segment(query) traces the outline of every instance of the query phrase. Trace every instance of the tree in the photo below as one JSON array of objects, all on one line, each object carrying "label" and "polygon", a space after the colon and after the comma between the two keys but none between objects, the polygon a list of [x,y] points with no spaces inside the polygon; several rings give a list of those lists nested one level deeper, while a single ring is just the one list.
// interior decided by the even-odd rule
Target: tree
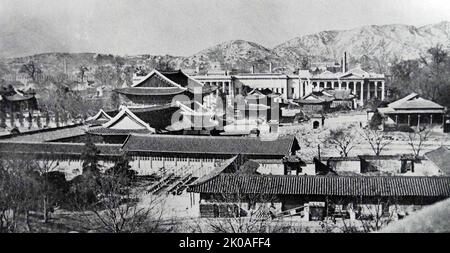
[{"label": "tree", "polygon": [[384,132],[377,129],[363,129],[360,134],[363,139],[368,143],[373,151],[377,157],[381,155],[382,151],[392,142]]},{"label": "tree", "polygon": [[381,124],[382,126],[383,120],[383,116],[382,118],[381,114],[377,111],[376,110],[369,122],[369,128],[372,129],[376,130],[378,129]]},{"label": "tree", "polygon": [[36,123],[38,128],[42,128],[41,116],[40,115],[36,115],[35,117]]},{"label": "tree", "polygon": [[83,174],[87,172],[89,172],[97,176],[100,172],[99,156],[100,152],[93,142],[91,138],[87,138],[87,140],[85,144],[84,149],[81,155]]},{"label": "tree", "polygon": [[24,127],[24,117],[22,113],[19,113],[18,116],[19,123],[21,127]]},{"label": "tree", "polygon": [[308,56],[303,56],[301,59],[301,68],[302,70],[306,70],[309,69],[310,65],[310,60]]},{"label": "tree", "polygon": [[59,110],[55,111],[55,121],[56,127],[59,127],[60,125],[60,120],[59,111],[57,111]]},{"label": "tree", "polygon": [[42,71],[38,65],[33,61],[29,61],[29,62],[21,66],[19,73],[24,73],[28,75],[33,81],[36,81],[37,77],[42,73]]},{"label": "tree", "polygon": [[32,124],[33,118],[31,113],[30,111],[27,118],[28,124],[28,129],[31,129],[32,128]]},{"label": "tree", "polygon": [[39,205],[42,209],[43,217],[43,222],[46,223],[49,221],[50,215],[53,211],[56,206],[63,203],[66,199],[69,188],[68,182],[66,181],[64,173],[57,171],[59,166],[57,162],[44,159],[45,160],[40,160],[32,159],[33,165],[39,174],[38,183],[39,181]]},{"label": "tree", "polygon": [[10,116],[10,125],[13,129],[15,126],[15,119],[14,112],[11,111]]},{"label": "tree", "polygon": [[84,82],[84,78],[87,71],[88,73],[89,69],[86,66],[82,65],[80,67],[79,65],[78,71],[78,75],[81,79],[82,84]]},{"label": "tree", "polygon": [[156,64],[154,68],[160,71],[174,71],[175,69],[170,61],[170,59],[166,59],[162,58],[160,60],[156,62]]},{"label": "tree", "polygon": [[131,167],[129,163],[130,162],[129,158],[126,153],[123,153],[120,157],[116,162],[113,167],[105,171],[105,174],[114,176],[118,178],[118,182],[122,185],[129,185],[135,180],[136,176],[136,171],[132,170],[131,171]]},{"label": "tree", "polygon": [[354,128],[351,127],[353,126],[350,126],[346,128],[339,128],[334,130],[330,130],[330,136],[328,140],[329,143],[334,146],[337,151],[339,151],[341,156],[343,157],[347,157],[349,153],[354,147],[356,143],[356,136],[354,132]]},{"label": "tree", "polygon": [[243,194],[239,192],[231,194],[224,193],[214,196],[224,203],[210,204],[211,205],[217,205],[217,207],[222,216],[219,218],[210,218],[202,219],[205,223],[206,227],[198,224],[198,227],[193,229],[195,231],[206,229],[204,232],[224,233],[273,233],[282,232],[291,229],[291,224],[282,222],[276,217],[275,208],[273,204],[276,200],[271,196],[263,194]]},{"label": "tree", "polygon": [[30,219],[30,211],[36,210],[38,204],[36,200],[39,193],[39,184],[37,178],[37,174],[30,161],[27,157],[4,157],[4,155],[0,161],[0,199],[1,223],[0,231],[6,230],[6,232],[17,232],[21,223],[21,220],[24,220],[24,225],[27,231],[31,233],[32,229]]},{"label": "tree", "polygon": [[7,127],[6,122],[6,114],[2,109],[0,112],[0,128],[5,128]]},{"label": "tree", "polygon": [[146,204],[142,206],[137,203],[138,195],[130,189],[124,187],[121,183],[124,179],[120,176],[111,174],[106,174],[101,176],[96,189],[96,195],[101,197],[98,202],[86,209],[83,213],[83,217],[84,223],[90,230],[94,230],[99,232],[120,233],[126,232],[130,233],[137,232],[162,232],[161,225],[163,211],[162,204],[162,199],[154,197],[147,198]]},{"label": "tree", "polygon": [[45,114],[45,123],[47,127],[50,127],[50,121],[51,121],[49,112],[47,111]]},{"label": "tree", "polygon": [[118,108],[119,108],[120,104],[120,96],[115,92],[111,92],[111,98],[110,96],[111,102],[111,106],[113,110],[114,108],[114,110]]},{"label": "tree", "polygon": [[67,121],[68,121],[67,117],[68,117],[67,113],[65,111],[61,111],[60,116],[60,121],[63,125],[67,125]]},{"label": "tree", "polygon": [[431,130],[427,128],[419,128],[415,127],[413,132],[409,132],[408,135],[408,144],[411,146],[413,154],[416,158],[418,158],[423,147],[424,142],[427,141],[431,133]]},{"label": "tree", "polygon": [[110,86],[113,82],[113,81],[116,77],[116,73],[114,69],[112,67],[108,66],[99,66],[95,71],[94,76],[97,81],[103,86]]}]

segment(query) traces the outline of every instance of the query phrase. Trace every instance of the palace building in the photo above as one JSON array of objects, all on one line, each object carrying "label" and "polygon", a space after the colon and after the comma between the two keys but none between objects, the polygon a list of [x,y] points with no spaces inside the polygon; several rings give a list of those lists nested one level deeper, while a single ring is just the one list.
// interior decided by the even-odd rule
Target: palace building
[{"label": "palace building", "polygon": [[124,87],[116,89],[114,91],[126,97],[129,101],[126,105],[134,107],[165,105],[174,102],[175,96],[180,96],[178,100],[180,100],[183,95],[189,100],[193,100],[196,95],[201,97],[197,97],[202,103],[204,97],[214,92],[218,88],[214,85],[204,84],[190,77],[180,70],[171,72],[161,72],[155,69],[147,75],[141,78],[130,87]]},{"label": "palace building", "polygon": [[348,70],[342,67],[342,72],[335,73],[328,71],[316,74],[311,73],[309,70],[299,70],[297,74],[263,73],[253,73],[230,75],[218,75],[214,74],[210,75],[199,75],[193,76],[195,79],[207,85],[211,85],[218,86],[220,90],[228,96],[233,97],[239,94],[243,95],[243,90],[248,87],[262,91],[268,89],[275,93],[279,93],[281,98],[290,100],[297,99],[301,99],[312,92],[324,89],[349,90],[358,98],[357,105],[362,106],[371,98],[378,98],[384,101],[386,92],[385,85],[385,75],[367,72],[359,68],[355,68]]}]

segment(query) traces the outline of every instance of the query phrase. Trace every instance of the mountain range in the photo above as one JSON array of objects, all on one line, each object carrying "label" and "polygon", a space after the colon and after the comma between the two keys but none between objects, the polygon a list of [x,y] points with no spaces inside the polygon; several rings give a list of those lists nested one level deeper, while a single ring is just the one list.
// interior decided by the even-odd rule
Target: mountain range
[{"label": "mountain range", "polygon": [[[381,71],[392,62],[396,60],[416,59],[426,55],[427,49],[440,43],[446,48],[450,48],[450,22],[445,21],[438,23],[419,27],[398,24],[365,26],[347,30],[322,31],[318,33],[297,37],[283,43],[273,48],[268,48],[256,43],[243,40],[234,40],[225,42],[203,50],[191,56],[162,56],[142,55],[125,57],[133,64],[143,64],[162,60],[166,61],[176,68],[195,68],[199,66],[208,69],[230,69],[249,70],[253,64],[258,71],[267,71],[269,62],[272,62],[274,67],[280,67],[292,70],[300,67],[300,62],[306,57],[310,62],[325,61],[332,61],[339,62],[344,51],[349,54],[350,66],[359,64],[373,71]],[[54,53],[49,53],[25,57],[15,57],[22,55],[30,55],[43,52],[69,52],[70,58],[92,63],[90,59],[94,54],[82,54],[70,53],[70,42],[89,43],[78,38],[70,38],[71,34],[58,32],[40,26],[38,22],[27,22],[0,31],[0,58],[8,58],[1,60],[7,64],[13,62],[17,63],[36,58],[45,61],[47,60],[42,58],[63,59]],[[72,65],[78,65],[78,62],[68,62]],[[56,65],[61,66],[61,62],[57,62]]]}]

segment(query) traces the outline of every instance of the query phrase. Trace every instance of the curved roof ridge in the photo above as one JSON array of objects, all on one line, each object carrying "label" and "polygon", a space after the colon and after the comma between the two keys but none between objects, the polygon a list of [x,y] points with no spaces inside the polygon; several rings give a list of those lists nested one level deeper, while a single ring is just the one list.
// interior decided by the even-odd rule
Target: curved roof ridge
[{"label": "curved roof ridge", "polygon": [[135,120],[140,124],[142,125],[148,130],[154,133],[157,131],[137,116],[130,110],[125,106],[121,106],[120,109],[119,113],[109,121],[103,124],[102,127],[107,128],[111,127],[112,125],[116,123],[125,115],[127,115]]},{"label": "curved roof ridge", "polygon": [[140,80],[136,83],[131,85],[133,86],[130,87],[136,87],[136,88],[141,84],[149,79],[151,76],[156,75],[157,75],[162,78],[166,81],[173,85],[182,89],[186,90],[186,88],[175,82],[171,80],[162,74],[162,73],[155,69],[153,69],[149,74],[145,76]]}]

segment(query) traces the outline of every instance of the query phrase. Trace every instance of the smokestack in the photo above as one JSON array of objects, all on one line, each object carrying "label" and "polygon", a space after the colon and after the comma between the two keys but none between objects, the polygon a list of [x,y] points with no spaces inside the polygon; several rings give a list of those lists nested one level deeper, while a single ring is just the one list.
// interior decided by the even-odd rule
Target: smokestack
[{"label": "smokestack", "polygon": [[269,72],[272,73],[272,62],[270,62],[269,65]]},{"label": "smokestack", "polygon": [[348,64],[347,61],[347,53],[345,50],[343,54],[342,65],[342,73],[346,73],[347,71]]},{"label": "smokestack", "polygon": [[253,75],[255,72],[255,67],[256,66],[252,65],[251,72]]}]

